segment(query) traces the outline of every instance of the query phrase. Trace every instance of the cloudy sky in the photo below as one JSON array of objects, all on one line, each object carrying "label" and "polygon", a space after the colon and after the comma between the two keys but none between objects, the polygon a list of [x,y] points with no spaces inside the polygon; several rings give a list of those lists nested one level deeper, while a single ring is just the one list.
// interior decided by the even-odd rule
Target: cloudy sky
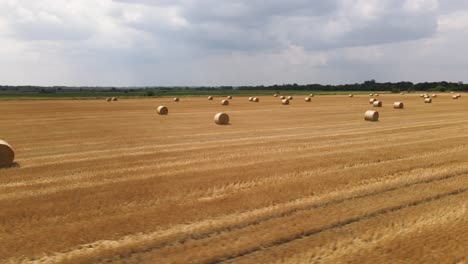
[{"label": "cloudy sky", "polygon": [[462,0],[208,0],[0,0],[0,84],[18,85],[23,84],[48,85],[113,85],[117,86],[174,85],[255,85],[259,84],[306,83],[336,84],[361,82],[372,79],[383,82],[404,80],[416,82],[445,80],[468,82],[468,1]]}]

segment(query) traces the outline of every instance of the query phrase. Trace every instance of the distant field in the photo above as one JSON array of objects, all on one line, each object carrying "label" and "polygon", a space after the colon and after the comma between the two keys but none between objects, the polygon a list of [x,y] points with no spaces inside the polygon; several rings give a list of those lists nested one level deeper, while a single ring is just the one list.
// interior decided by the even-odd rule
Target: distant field
[{"label": "distant field", "polygon": [[[450,94],[441,94],[429,105],[416,95],[383,94],[378,97],[383,103],[379,122],[363,121],[364,112],[372,108],[368,95],[315,96],[310,104],[303,101],[303,94],[298,94],[288,107],[272,96],[260,96],[260,103],[253,103],[235,93],[229,106],[220,106],[220,96],[209,102],[205,97],[184,97],[177,103],[168,98],[129,99],[112,102],[101,100],[16,100],[0,101],[0,137],[15,147],[17,166],[0,170],[0,263],[40,262],[49,263],[212,263],[223,262],[246,263],[416,263],[461,263],[466,260],[468,221],[468,93],[453,101]],[[218,126],[213,123],[213,115],[222,111],[230,115],[231,125]],[[169,107],[169,116],[158,116],[154,110],[160,105]],[[394,101],[404,101],[406,108],[399,111],[391,107]]]},{"label": "distant field", "polygon": [[[154,92],[154,96],[147,96],[144,91],[114,92],[92,92],[88,91],[78,92],[37,93],[35,92],[10,92],[0,91],[0,100],[23,99],[45,99],[49,100],[54,99],[99,99],[108,97],[131,98],[139,97],[142,98],[147,98],[170,97],[177,96],[181,97],[186,96],[196,97],[201,96],[223,96],[232,95],[243,96],[258,95],[256,96],[265,95],[273,95],[276,91],[269,91],[262,90],[258,91],[252,90],[228,90],[206,91],[174,90],[172,91],[162,91]],[[355,91],[351,92],[347,91],[280,91],[281,94],[289,95],[298,94],[307,95],[311,93],[319,95],[334,95],[354,93],[355,94],[368,94],[368,91]],[[388,92],[379,92],[382,93],[390,93]]]}]

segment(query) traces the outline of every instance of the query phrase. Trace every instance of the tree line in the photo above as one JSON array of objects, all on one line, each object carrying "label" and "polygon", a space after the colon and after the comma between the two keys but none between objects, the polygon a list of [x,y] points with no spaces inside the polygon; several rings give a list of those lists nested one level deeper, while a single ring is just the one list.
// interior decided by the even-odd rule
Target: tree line
[{"label": "tree line", "polygon": [[88,92],[97,91],[101,92],[144,91],[154,90],[161,91],[186,90],[211,91],[218,90],[270,90],[274,91],[285,90],[299,90],[322,91],[387,91],[397,93],[401,92],[426,91],[442,92],[447,91],[463,91],[468,92],[468,85],[461,82],[448,82],[444,81],[438,82],[425,82],[421,83],[403,82],[388,82],[380,83],[373,80],[369,80],[362,83],[335,85],[309,84],[300,85],[296,83],[292,84],[272,85],[267,86],[263,85],[257,86],[190,86],[176,87],[158,86],[136,87],[89,87],[83,86],[79,87],[63,86],[35,86],[31,85],[21,86],[14,86],[0,85],[0,91],[11,91],[48,93],[71,92],[69,91],[80,92],[84,91]]}]

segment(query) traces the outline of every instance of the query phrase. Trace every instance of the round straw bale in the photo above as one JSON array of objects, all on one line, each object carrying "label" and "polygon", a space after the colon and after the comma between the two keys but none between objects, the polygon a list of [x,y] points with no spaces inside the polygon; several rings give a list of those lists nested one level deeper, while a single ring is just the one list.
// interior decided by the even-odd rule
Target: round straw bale
[{"label": "round straw bale", "polygon": [[3,140],[0,140],[0,167],[4,167],[11,166],[14,160],[14,153],[13,149],[8,143]]},{"label": "round straw bale", "polygon": [[347,95],[350,97],[354,97],[354,95],[352,94]]},{"label": "round straw bale", "polygon": [[227,100],[222,100],[221,104],[224,105],[229,105],[229,101]]},{"label": "round straw bale", "polygon": [[400,95],[404,95],[403,91],[402,93],[401,91]]},{"label": "round straw bale", "polygon": [[314,94],[310,94],[309,97],[314,97]]},{"label": "round straw bale", "polygon": [[253,97],[249,97],[249,101],[253,101],[254,98]]},{"label": "round straw bale", "polygon": [[176,96],[173,100],[175,101],[173,102],[179,102],[181,100],[177,97]]},{"label": "round straw bale", "polygon": [[305,102],[311,102],[311,98],[309,97],[307,97],[303,100],[305,100]]},{"label": "round straw bale", "polygon": [[112,101],[118,101],[118,98],[114,97],[113,96]]},{"label": "round straw bale", "polygon": [[378,94],[374,94],[375,97],[378,97],[380,95]]},{"label": "round straw bale", "polygon": [[278,94],[274,94],[274,97],[278,97]]},{"label": "round straw bale", "polygon": [[453,99],[457,99],[460,98],[456,95],[453,95],[452,98]]},{"label": "round straw bale", "polygon": [[382,107],[382,102],[380,101],[374,101],[373,104],[374,107]]},{"label": "round straw bale", "polygon": [[426,98],[425,101],[425,103],[432,103],[432,99],[430,98]]},{"label": "round straw bale", "polygon": [[227,99],[232,99],[232,96],[227,96]]},{"label": "round straw bale", "polygon": [[280,99],[285,99],[285,96],[281,96]]},{"label": "round straw bale", "polygon": [[252,101],[255,102],[259,102],[259,98],[255,97],[254,97]]},{"label": "round straw bale", "polygon": [[449,93],[454,94],[454,92],[452,91]]},{"label": "round straw bale", "polygon": [[106,98],[107,103],[108,102],[111,102],[112,100],[112,98],[108,97],[110,98]]},{"label": "round straw bale", "polygon": [[435,98],[437,97],[437,94],[432,94],[432,97]]},{"label": "round straw bale", "polygon": [[370,121],[374,122],[378,121],[379,117],[379,113],[377,111],[369,110],[365,112],[365,114],[364,118],[366,121]]},{"label": "round straw bale", "polygon": [[288,99],[284,99],[281,101],[283,105],[289,105],[289,100]]},{"label": "round straw bale", "polygon": [[168,108],[164,106],[159,106],[157,109],[158,114],[161,115],[167,115],[168,113]]},{"label": "round straw bale", "polygon": [[459,99],[461,96],[460,94],[456,94],[456,95]]},{"label": "round straw bale", "polygon": [[288,96],[287,100],[288,99],[289,100],[293,100],[293,97],[292,96]]},{"label": "round straw bale", "polygon": [[372,104],[377,100],[375,98],[371,98],[370,100],[369,98],[369,103]]},{"label": "round straw bale", "polygon": [[422,98],[424,97],[424,94],[422,94],[418,95]]},{"label": "round straw bale", "polygon": [[395,110],[396,109],[402,109],[404,108],[404,104],[401,102],[394,102],[393,106]]},{"label": "round straw bale", "polygon": [[375,96],[373,94],[369,94],[370,97]]},{"label": "round straw bale", "polygon": [[228,115],[225,113],[217,113],[214,118],[214,122],[219,125],[225,125],[229,124],[230,119]]},{"label": "round straw bale", "polygon": [[208,100],[213,100],[213,97],[212,96],[208,96]]}]

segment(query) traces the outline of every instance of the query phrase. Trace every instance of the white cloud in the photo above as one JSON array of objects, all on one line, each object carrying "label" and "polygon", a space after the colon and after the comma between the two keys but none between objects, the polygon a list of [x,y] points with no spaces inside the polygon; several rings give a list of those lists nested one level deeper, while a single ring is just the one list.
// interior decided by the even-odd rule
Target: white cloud
[{"label": "white cloud", "polygon": [[0,72],[0,83],[6,84],[77,85],[224,85],[267,84],[288,82],[307,83],[319,82],[328,83],[356,82],[374,78],[384,81],[439,79],[456,80],[462,79],[461,73],[468,70],[463,54],[468,51],[463,45],[468,38],[468,3],[462,0],[334,0],[327,1],[311,0],[238,0],[167,0],[161,1],[139,0],[68,0],[1,0],[0,5]]}]

